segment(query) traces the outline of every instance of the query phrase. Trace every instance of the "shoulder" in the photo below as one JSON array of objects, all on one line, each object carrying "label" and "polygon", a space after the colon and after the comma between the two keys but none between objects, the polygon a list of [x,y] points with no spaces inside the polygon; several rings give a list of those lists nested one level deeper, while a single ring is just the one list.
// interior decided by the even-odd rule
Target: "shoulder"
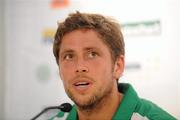
[{"label": "shoulder", "polygon": [[[177,120],[167,112],[162,109],[158,106],[150,101],[143,99],[141,99],[131,85],[127,83],[120,83],[122,84],[118,84],[118,88],[119,92],[123,93],[124,95],[122,102],[120,105],[120,108],[127,109],[125,110],[130,112],[127,112],[130,114],[131,120],[150,120]],[[118,110],[121,111],[120,109]],[[119,113],[120,115],[120,112]]]},{"label": "shoulder", "polygon": [[155,120],[177,120],[167,112],[162,109],[158,106],[150,101],[143,99],[139,99],[139,101],[136,107],[136,109],[134,113],[137,113],[136,116],[137,114],[142,116],[148,119]]}]

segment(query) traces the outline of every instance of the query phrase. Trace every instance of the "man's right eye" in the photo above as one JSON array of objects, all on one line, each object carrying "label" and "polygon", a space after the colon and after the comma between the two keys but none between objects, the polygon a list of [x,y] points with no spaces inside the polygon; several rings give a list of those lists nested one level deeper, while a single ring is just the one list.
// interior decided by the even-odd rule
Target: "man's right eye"
[{"label": "man's right eye", "polygon": [[63,59],[66,60],[72,60],[73,58],[73,54],[67,54],[65,55],[64,55]]}]

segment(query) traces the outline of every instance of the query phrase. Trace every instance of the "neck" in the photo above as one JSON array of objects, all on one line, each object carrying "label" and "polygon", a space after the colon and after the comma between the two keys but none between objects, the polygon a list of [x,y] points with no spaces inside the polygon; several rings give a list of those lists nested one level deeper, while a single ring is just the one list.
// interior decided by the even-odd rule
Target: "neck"
[{"label": "neck", "polygon": [[119,94],[118,90],[116,86],[115,90],[112,90],[112,93],[102,99],[95,107],[91,109],[85,110],[78,109],[78,116],[79,120],[111,120],[113,116],[117,110],[118,107],[121,101],[123,95],[120,92]]}]

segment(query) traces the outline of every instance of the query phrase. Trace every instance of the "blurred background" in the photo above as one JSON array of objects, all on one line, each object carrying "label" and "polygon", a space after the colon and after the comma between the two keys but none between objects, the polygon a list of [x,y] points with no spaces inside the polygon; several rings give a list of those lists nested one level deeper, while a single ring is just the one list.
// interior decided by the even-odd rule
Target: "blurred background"
[{"label": "blurred background", "polygon": [[[98,13],[113,17],[113,18],[117,19],[122,26],[122,30],[125,38],[126,48],[126,66],[124,74],[122,78],[120,78],[120,82],[128,82],[132,84],[142,98],[149,99],[173,115],[180,120],[180,46],[180,0],[93,0],[0,0],[0,120],[27,120],[33,117],[44,108],[48,106],[59,105],[64,102],[68,102],[72,103],[65,94],[64,89],[58,74],[58,69],[52,51],[52,46],[53,36],[57,27],[57,21],[62,20],[70,13],[76,11]],[[47,118],[47,116],[54,112],[48,112],[44,118]]]}]

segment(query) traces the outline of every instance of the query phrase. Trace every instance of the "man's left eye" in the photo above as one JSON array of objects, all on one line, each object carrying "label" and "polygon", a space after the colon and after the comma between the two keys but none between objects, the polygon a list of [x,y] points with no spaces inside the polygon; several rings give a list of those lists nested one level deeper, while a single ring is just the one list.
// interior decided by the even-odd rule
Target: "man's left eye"
[{"label": "man's left eye", "polygon": [[88,54],[88,58],[94,58],[98,56],[99,55],[95,52],[89,52]]}]

